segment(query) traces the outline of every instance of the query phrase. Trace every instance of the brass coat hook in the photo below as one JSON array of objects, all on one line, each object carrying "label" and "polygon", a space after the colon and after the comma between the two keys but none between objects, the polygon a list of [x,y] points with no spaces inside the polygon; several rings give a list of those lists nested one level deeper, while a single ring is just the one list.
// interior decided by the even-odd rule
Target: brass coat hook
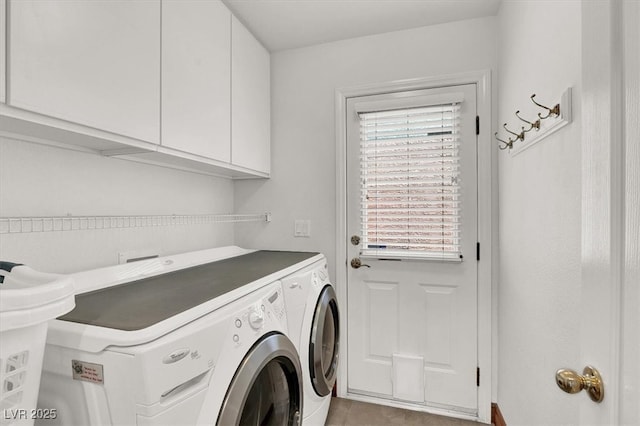
[{"label": "brass coat hook", "polygon": [[522,129],[520,133],[516,133],[511,131],[506,127],[508,123],[504,123],[503,126],[504,129],[509,133],[515,136],[516,137],[514,141],[514,142],[518,140],[524,141],[525,137],[524,127],[522,127]]},{"label": "brass coat hook", "polygon": [[498,136],[498,132],[495,132],[495,138],[505,146],[499,146],[500,151],[501,150],[510,149],[513,147],[513,141],[510,139],[507,140],[509,141],[505,141],[499,138]]},{"label": "brass coat hook", "polygon": [[525,133],[530,131],[535,128],[537,130],[541,129],[540,128],[541,118],[540,118],[534,122],[531,122],[523,118],[519,115],[520,111],[519,110],[515,112],[516,117],[520,119],[522,121],[530,125],[529,129],[523,131],[525,132]]},{"label": "brass coat hook", "polygon": [[540,112],[537,116],[541,119],[545,119],[548,118],[553,115],[555,116],[559,116],[560,114],[560,104],[557,104],[552,108],[547,107],[535,101],[534,98],[537,94],[532,94],[530,98],[533,103],[539,107],[540,107],[547,110],[548,111],[547,115],[543,117]]}]

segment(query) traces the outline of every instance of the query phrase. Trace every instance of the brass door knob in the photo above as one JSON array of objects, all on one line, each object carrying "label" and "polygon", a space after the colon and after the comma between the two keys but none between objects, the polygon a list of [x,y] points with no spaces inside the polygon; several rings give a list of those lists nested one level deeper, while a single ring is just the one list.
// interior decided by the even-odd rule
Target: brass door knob
[{"label": "brass door knob", "polygon": [[364,264],[362,263],[361,259],[357,258],[353,258],[350,263],[350,264],[352,268],[357,269],[364,266],[365,267],[369,267],[370,269],[370,265]]},{"label": "brass door knob", "polygon": [[604,397],[604,388],[602,380],[598,370],[590,366],[586,366],[583,371],[583,376],[574,371],[569,369],[561,369],[556,372],[556,384],[564,391],[571,394],[577,393],[584,389],[586,390],[590,398],[595,402],[601,402]]}]

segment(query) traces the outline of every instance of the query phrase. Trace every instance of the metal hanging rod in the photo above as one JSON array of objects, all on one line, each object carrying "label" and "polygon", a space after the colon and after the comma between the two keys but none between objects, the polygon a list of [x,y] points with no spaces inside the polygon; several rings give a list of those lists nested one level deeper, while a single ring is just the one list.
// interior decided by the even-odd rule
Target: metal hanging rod
[{"label": "metal hanging rod", "polygon": [[271,222],[271,212],[256,214],[213,214],[191,215],[128,215],[106,216],[75,216],[71,215],[63,216],[33,217],[0,217],[0,234],[19,233],[53,232],[137,228],[171,226],[200,225],[222,223],[265,222]]}]

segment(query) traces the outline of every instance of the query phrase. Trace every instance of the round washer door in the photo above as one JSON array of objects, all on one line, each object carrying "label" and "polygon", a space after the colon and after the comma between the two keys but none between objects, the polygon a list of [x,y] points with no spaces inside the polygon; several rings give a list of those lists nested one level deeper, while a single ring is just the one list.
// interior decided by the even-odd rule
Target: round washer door
[{"label": "round washer door", "polygon": [[325,396],[331,393],[336,380],[339,352],[339,315],[336,295],[332,285],[326,285],[321,292],[314,312],[309,349],[309,368],[312,385],[316,393],[320,396]]},{"label": "round washer door", "polygon": [[235,374],[224,400],[217,422],[218,426],[245,425],[285,426],[292,425],[296,426],[301,424],[302,414],[302,378],[299,360],[295,347],[287,337],[281,334],[274,333],[264,337],[254,345],[245,357]]}]

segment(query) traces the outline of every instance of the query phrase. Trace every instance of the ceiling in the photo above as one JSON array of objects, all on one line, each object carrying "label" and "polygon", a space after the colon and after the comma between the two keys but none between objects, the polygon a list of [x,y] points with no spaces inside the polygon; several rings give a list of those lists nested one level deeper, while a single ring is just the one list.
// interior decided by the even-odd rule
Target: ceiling
[{"label": "ceiling", "polygon": [[363,36],[480,17],[496,15],[501,0],[222,0],[236,16],[265,46],[271,52]]}]

